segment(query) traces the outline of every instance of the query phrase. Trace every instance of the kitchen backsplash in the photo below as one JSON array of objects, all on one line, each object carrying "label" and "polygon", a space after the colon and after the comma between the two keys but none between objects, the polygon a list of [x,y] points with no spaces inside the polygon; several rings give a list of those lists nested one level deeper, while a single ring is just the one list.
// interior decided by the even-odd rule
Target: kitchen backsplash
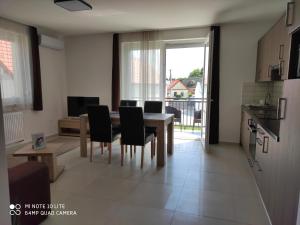
[{"label": "kitchen backsplash", "polygon": [[282,96],[283,81],[275,81],[273,82],[269,82],[253,83],[255,82],[244,83],[242,89],[242,103],[243,105],[248,104],[259,104],[261,100],[265,101],[266,96],[269,92],[271,97],[270,101],[271,105],[277,105],[278,98]]}]

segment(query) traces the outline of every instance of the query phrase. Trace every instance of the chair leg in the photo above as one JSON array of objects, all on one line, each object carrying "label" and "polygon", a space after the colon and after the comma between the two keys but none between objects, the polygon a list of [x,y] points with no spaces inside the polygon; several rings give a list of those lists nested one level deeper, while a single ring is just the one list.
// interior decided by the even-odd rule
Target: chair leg
[{"label": "chair leg", "polygon": [[91,140],[90,147],[90,162],[92,162],[93,154],[93,143]]},{"label": "chair leg", "polygon": [[130,158],[132,158],[132,150],[133,146],[131,144],[130,149]]},{"label": "chair leg", "polygon": [[103,154],[104,145],[102,141],[100,144],[101,152],[102,156]]},{"label": "chair leg", "polygon": [[127,145],[125,145],[125,153],[127,153]]},{"label": "chair leg", "polygon": [[124,150],[124,145],[121,145],[121,166],[123,166]]},{"label": "chair leg", "polygon": [[154,140],[152,140],[151,143],[151,161],[153,159],[154,151],[153,153]]},{"label": "chair leg", "polygon": [[111,160],[112,150],[112,143],[108,143],[109,156],[109,160],[108,163],[111,164]]},{"label": "chair leg", "polygon": [[141,157],[141,170],[143,168],[144,158],[144,146],[142,146]]},{"label": "chair leg", "polygon": [[154,147],[153,156],[155,156],[156,152],[155,153],[156,145],[156,136],[154,139]]},{"label": "chair leg", "polygon": [[136,153],[136,146],[134,146],[134,153]]}]

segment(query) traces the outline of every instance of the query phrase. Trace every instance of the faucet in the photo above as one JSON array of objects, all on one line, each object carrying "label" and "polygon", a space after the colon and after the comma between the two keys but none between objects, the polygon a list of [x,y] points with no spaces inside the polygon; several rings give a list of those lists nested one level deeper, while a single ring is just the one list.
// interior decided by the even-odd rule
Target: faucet
[{"label": "faucet", "polygon": [[271,95],[270,91],[268,91],[265,96],[265,105],[270,105],[271,101]]}]

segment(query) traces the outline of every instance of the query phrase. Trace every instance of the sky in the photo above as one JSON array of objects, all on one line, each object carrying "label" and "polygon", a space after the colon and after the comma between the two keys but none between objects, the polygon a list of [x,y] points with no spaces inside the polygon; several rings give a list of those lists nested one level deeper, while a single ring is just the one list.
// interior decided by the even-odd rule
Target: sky
[{"label": "sky", "polygon": [[167,49],[166,54],[166,75],[169,79],[170,69],[172,74],[172,78],[177,78],[188,77],[190,72],[198,68],[200,69],[203,68],[204,62],[204,48],[202,47],[195,47],[191,48],[185,48],[171,49]]}]

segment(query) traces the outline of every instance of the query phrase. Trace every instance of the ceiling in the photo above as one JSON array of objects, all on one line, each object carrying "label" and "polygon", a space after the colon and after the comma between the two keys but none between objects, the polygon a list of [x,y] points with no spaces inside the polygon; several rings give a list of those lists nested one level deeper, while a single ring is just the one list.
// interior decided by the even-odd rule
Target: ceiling
[{"label": "ceiling", "polygon": [[52,0],[0,0],[0,17],[6,18],[26,24],[44,28],[55,31],[63,35],[69,35],[110,32],[120,32],[142,30],[165,29],[207,26],[217,23],[246,22],[251,21],[273,19],[277,18],[285,11],[286,0],[85,0],[94,7],[92,11],[70,12],[63,9],[54,4]]}]

